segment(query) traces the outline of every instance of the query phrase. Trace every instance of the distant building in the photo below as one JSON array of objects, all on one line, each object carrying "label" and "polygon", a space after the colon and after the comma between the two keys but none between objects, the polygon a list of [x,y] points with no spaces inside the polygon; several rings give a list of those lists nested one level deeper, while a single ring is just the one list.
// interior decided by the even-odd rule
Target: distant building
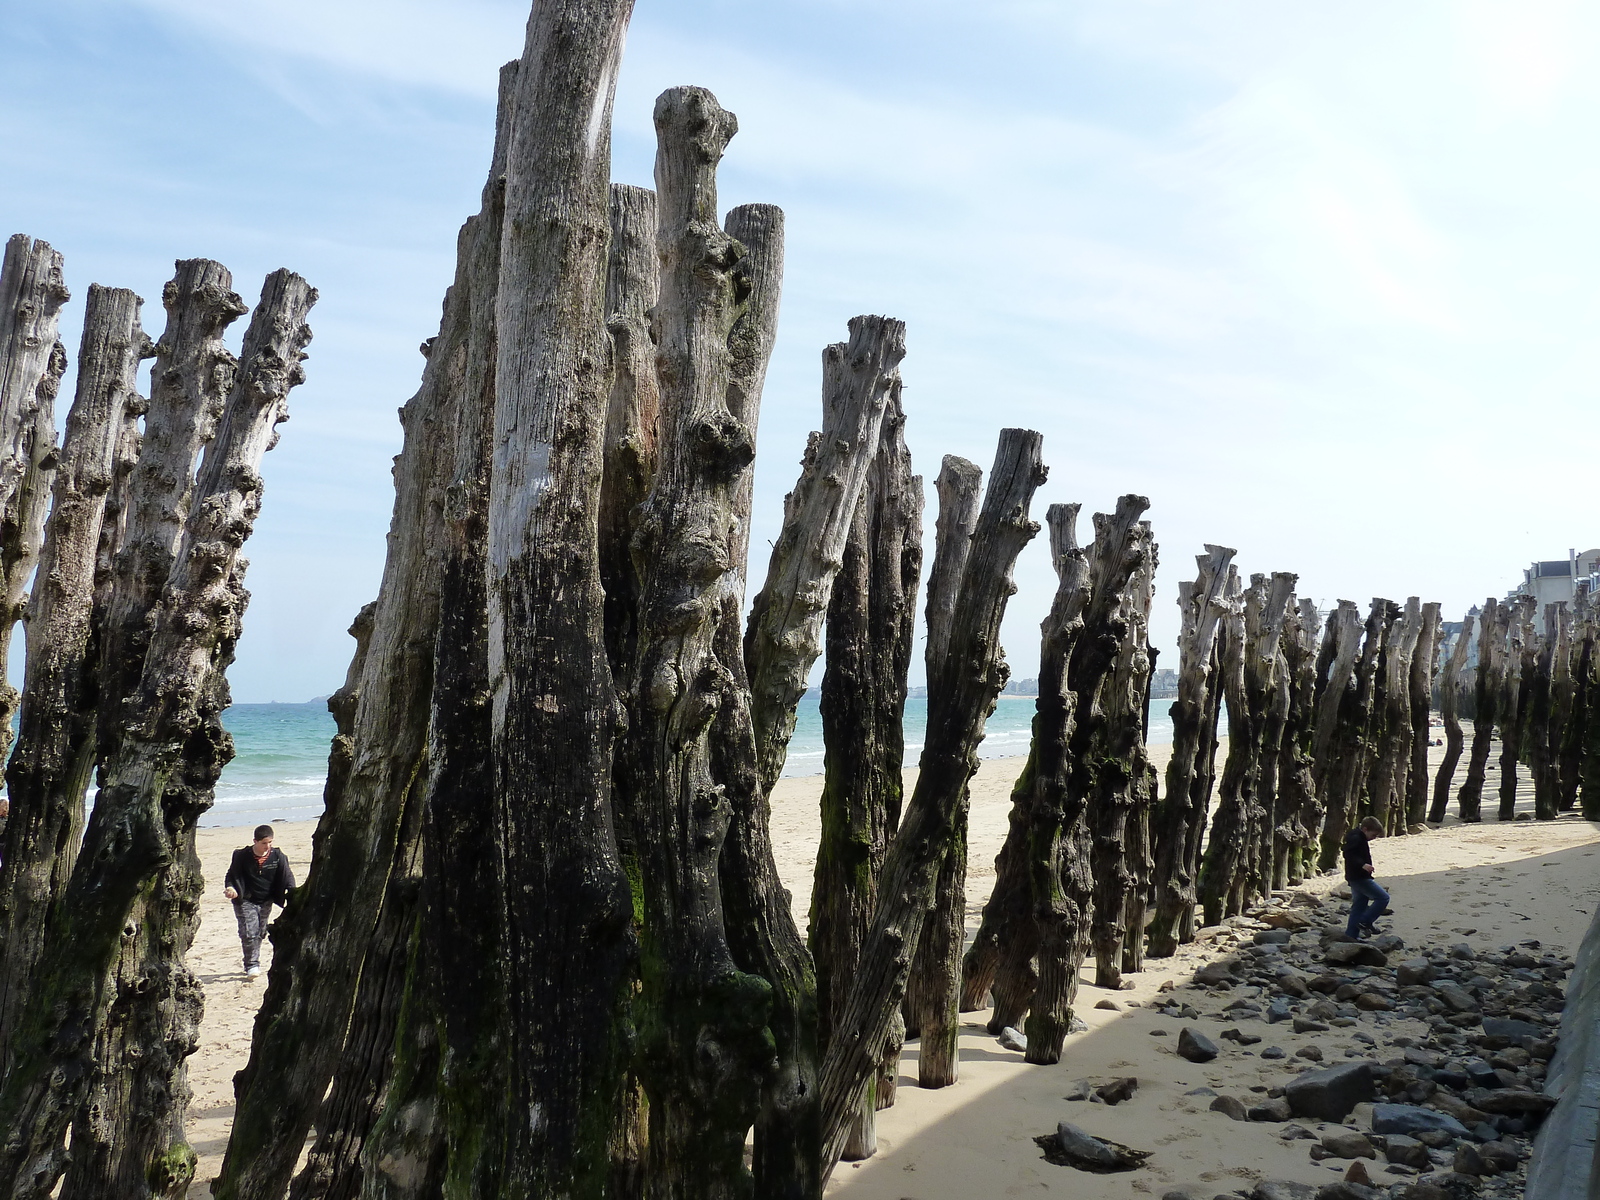
[{"label": "distant building", "polygon": [[1594,580],[1600,571],[1600,547],[1580,553],[1570,549],[1568,559],[1537,561],[1524,570],[1524,581],[1507,596],[1508,601],[1520,596],[1531,596],[1535,599],[1538,612],[1542,613],[1547,604],[1559,602],[1572,603],[1578,593],[1579,582],[1584,581],[1586,591],[1595,590]]}]

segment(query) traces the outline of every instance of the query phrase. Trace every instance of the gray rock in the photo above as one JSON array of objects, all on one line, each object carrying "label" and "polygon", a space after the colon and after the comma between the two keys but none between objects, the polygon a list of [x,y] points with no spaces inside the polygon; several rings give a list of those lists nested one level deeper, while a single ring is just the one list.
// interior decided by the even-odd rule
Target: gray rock
[{"label": "gray rock", "polygon": [[1249,1108],[1246,1114],[1251,1121],[1264,1122],[1283,1122],[1289,1120],[1292,1114],[1287,1101],[1281,1097],[1271,1098]]},{"label": "gray rock", "polygon": [[1286,1140],[1317,1140],[1317,1135],[1303,1126],[1296,1124],[1288,1124],[1278,1132],[1278,1136]]},{"label": "gray rock", "polygon": [[1320,1140],[1321,1144],[1330,1156],[1349,1159],[1364,1158],[1373,1159],[1377,1157],[1376,1151],[1369,1139],[1362,1132],[1343,1129],[1334,1129],[1322,1134]]},{"label": "gray rock", "polygon": [[1316,1200],[1317,1190],[1316,1186],[1283,1180],[1263,1180],[1256,1185],[1250,1194],[1250,1200]]},{"label": "gray rock", "polygon": [[1259,1043],[1262,1039],[1259,1035],[1246,1033],[1237,1028],[1230,1028],[1222,1032],[1219,1036],[1225,1040],[1231,1040],[1242,1046],[1246,1046]]},{"label": "gray rock", "polygon": [[1081,1018],[1075,1015],[1068,1018],[1067,1034],[1076,1034],[1088,1031],[1088,1024]]},{"label": "gray rock", "polygon": [[1260,1052],[1260,1058],[1271,1060],[1283,1059],[1286,1055],[1285,1051],[1280,1047],[1276,1046],[1268,1046]]},{"label": "gray rock", "polygon": [[1390,1134],[1385,1137],[1385,1158],[1388,1163],[1403,1165],[1426,1171],[1432,1165],[1428,1147],[1413,1137],[1401,1134]]},{"label": "gray rock", "polygon": [[1170,1189],[1162,1194],[1161,1200],[1207,1200],[1206,1192],[1195,1186],[1184,1186],[1178,1188]]},{"label": "gray rock", "polygon": [[1470,961],[1476,958],[1476,953],[1468,943],[1457,943],[1450,946],[1448,952],[1450,957],[1457,959]]},{"label": "gray rock", "polygon": [[1115,1168],[1121,1165],[1122,1159],[1113,1148],[1069,1122],[1059,1122],[1057,1132],[1057,1140],[1060,1149],[1069,1159],[1102,1168]]},{"label": "gray rock", "polygon": [[1482,1161],[1495,1172],[1500,1172],[1514,1170],[1524,1157],[1518,1147],[1511,1143],[1498,1140],[1492,1140],[1477,1146]]},{"label": "gray rock", "polygon": [[1209,1038],[1186,1025],[1180,1032],[1176,1049],[1178,1054],[1186,1060],[1197,1063],[1207,1062],[1216,1058],[1221,1051]]},{"label": "gray rock", "polygon": [[1434,976],[1434,968],[1425,957],[1402,961],[1396,968],[1396,981],[1400,987],[1427,984]]},{"label": "gray rock", "polygon": [[1370,1062],[1358,1061],[1320,1070],[1306,1072],[1288,1083],[1285,1093],[1294,1115],[1332,1121],[1342,1121],[1358,1103],[1369,1101],[1373,1098],[1373,1079]]},{"label": "gray rock", "polygon": [[1138,1087],[1138,1079],[1134,1077],[1121,1077],[1112,1080],[1094,1089],[1094,1094],[1101,1102],[1113,1106],[1131,1098]]},{"label": "gray rock", "polygon": [[1386,1200],[1387,1192],[1379,1188],[1342,1180],[1324,1185],[1317,1189],[1316,1200]]},{"label": "gray rock", "polygon": [[1095,1009],[1099,1010],[1118,1011],[1122,1011],[1122,1006],[1115,1001],[1108,998],[1103,998],[1094,1005]]},{"label": "gray rock", "polygon": [[1266,1019],[1269,1024],[1274,1024],[1289,1020],[1293,1017],[1293,1013],[1286,1001],[1279,999],[1272,1002],[1268,1007],[1265,1014]]},{"label": "gray rock", "polygon": [[1025,1035],[1013,1027],[1004,1027],[996,1040],[1003,1048],[1022,1053],[1026,1052],[1028,1043]]},{"label": "gray rock", "polygon": [[1456,1173],[1474,1176],[1480,1176],[1492,1173],[1485,1162],[1477,1147],[1471,1141],[1463,1141],[1456,1145],[1453,1161],[1453,1169]]},{"label": "gray rock", "polygon": [[1463,1066],[1464,1072],[1473,1086],[1484,1088],[1498,1088],[1502,1086],[1502,1082],[1494,1067],[1480,1058],[1467,1061]]},{"label": "gray rock", "polygon": [[1293,932],[1288,929],[1280,929],[1271,928],[1256,932],[1252,940],[1255,945],[1284,945],[1292,942]]},{"label": "gray rock", "polygon": [[1542,1114],[1555,1106],[1557,1098],[1522,1088],[1504,1088],[1492,1090],[1485,1088],[1473,1088],[1468,1090],[1465,1097],[1468,1103],[1483,1112],[1495,1115],[1511,1116],[1529,1113]]},{"label": "gray rock", "polygon": [[1477,1011],[1479,1007],[1477,1000],[1460,985],[1449,981],[1441,981],[1433,985],[1433,991],[1454,1012],[1465,1013]]},{"label": "gray rock", "polygon": [[1437,1130],[1459,1137],[1469,1137],[1466,1127],[1454,1118],[1442,1112],[1410,1105],[1380,1103],[1373,1105],[1372,1128],[1375,1132],[1387,1134],[1414,1134],[1420,1131]]},{"label": "gray rock", "polygon": [[1486,1017],[1483,1021],[1483,1034],[1486,1039],[1504,1039],[1500,1045],[1518,1042],[1525,1037],[1541,1038],[1547,1033],[1544,1028],[1522,1020]]},{"label": "gray rock", "polygon": [[1225,1095],[1218,1095],[1209,1106],[1210,1111],[1220,1112],[1235,1121],[1245,1121],[1249,1119],[1246,1107],[1240,1100],[1234,1097]]},{"label": "gray rock", "polygon": [[1329,1030],[1329,1025],[1325,1022],[1297,1015],[1293,1020],[1292,1027],[1293,1031],[1298,1034],[1317,1032],[1325,1032]]},{"label": "gray rock", "polygon": [[1355,942],[1336,942],[1328,946],[1324,952],[1324,961],[1330,965],[1383,967],[1387,965],[1387,956],[1379,949],[1369,943]]},{"label": "gray rock", "polygon": [[1303,1058],[1309,1061],[1322,1062],[1324,1057],[1321,1047],[1312,1044],[1296,1049],[1294,1056],[1298,1058]]},{"label": "gray rock", "polygon": [[1087,1101],[1094,1093],[1094,1085],[1089,1078],[1079,1078],[1070,1084],[1067,1092],[1063,1098],[1068,1101],[1075,1102]]},{"label": "gray rock", "polygon": [[1226,962],[1213,962],[1205,965],[1196,971],[1193,978],[1195,983],[1207,986],[1212,986],[1230,984],[1237,981],[1231,969],[1234,964]]}]

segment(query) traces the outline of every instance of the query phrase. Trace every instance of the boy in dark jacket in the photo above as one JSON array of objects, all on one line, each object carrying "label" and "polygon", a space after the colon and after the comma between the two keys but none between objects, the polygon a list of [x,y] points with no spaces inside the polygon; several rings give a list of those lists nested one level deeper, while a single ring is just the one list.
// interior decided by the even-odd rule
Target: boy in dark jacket
[{"label": "boy in dark jacket", "polygon": [[253,979],[260,975],[260,949],[274,903],[283,907],[295,883],[289,863],[285,855],[273,846],[274,832],[269,824],[255,828],[253,844],[235,851],[225,878],[225,896],[233,902],[237,918],[246,976]]},{"label": "boy in dark jacket", "polygon": [[1352,938],[1364,938],[1377,932],[1375,922],[1384,912],[1390,899],[1386,890],[1376,883],[1369,844],[1371,839],[1383,836],[1383,827],[1376,818],[1369,816],[1344,836],[1343,851],[1345,877],[1351,888],[1352,899],[1346,934]]}]

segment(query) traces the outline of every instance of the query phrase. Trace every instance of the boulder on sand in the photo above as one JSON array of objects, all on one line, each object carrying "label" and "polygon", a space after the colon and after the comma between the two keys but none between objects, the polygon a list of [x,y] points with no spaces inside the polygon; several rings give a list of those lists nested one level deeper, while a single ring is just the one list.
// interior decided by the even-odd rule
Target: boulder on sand
[{"label": "boulder on sand", "polygon": [[1297,1077],[1286,1086],[1285,1095],[1294,1114],[1298,1116],[1336,1122],[1342,1121],[1357,1104],[1372,1100],[1374,1093],[1370,1062],[1359,1060],[1324,1069],[1307,1072]]}]

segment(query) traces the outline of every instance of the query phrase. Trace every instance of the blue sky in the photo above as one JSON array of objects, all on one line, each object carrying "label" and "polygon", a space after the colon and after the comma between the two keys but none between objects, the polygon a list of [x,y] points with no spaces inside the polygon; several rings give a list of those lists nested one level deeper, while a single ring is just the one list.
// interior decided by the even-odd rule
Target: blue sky
[{"label": "blue sky", "polygon": [[[856,312],[884,312],[907,320],[906,402],[913,455],[930,484],[946,451],[988,465],[1002,424],[1041,429],[1052,477],[1038,499],[1107,510],[1122,491],[1146,493],[1162,557],[1154,636],[1166,648],[1176,631],[1175,587],[1206,540],[1237,546],[1242,570],[1298,570],[1302,593],[1321,599],[1441,599],[1447,618],[1518,581],[1520,565],[1600,543],[1593,484],[1600,301],[1600,44],[1591,7],[1557,2],[1286,5],[1279,0],[1072,3],[774,0],[761,4],[638,0],[617,101],[613,176],[650,184],[653,96],[675,83],[707,85],[741,121],[721,171],[722,204],[774,201],[789,214],[783,319],[762,413],[754,541],[758,579],[819,400],[820,351]],[[14,135],[0,143],[0,233],[28,232],[62,249],[73,293],[63,337],[73,358],[88,283],[134,287],[153,335],[173,258],[208,255],[227,264],[248,301],[276,266],[297,269],[321,290],[307,372],[280,445],[266,460],[266,506],[249,548],[252,603],[232,680],[238,701],[302,700],[338,686],[351,649],[345,626],[376,590],[400,436],[394,410],[414,391],[452,269],[456,227],[475,208],[490,149],[496,67],[521,52],[523,3],[341,0],[0,0],[0,112]],[[1005,636],[1015,674],[1031,676],[1053,580],[1042,538],[1024,556]]]}]

